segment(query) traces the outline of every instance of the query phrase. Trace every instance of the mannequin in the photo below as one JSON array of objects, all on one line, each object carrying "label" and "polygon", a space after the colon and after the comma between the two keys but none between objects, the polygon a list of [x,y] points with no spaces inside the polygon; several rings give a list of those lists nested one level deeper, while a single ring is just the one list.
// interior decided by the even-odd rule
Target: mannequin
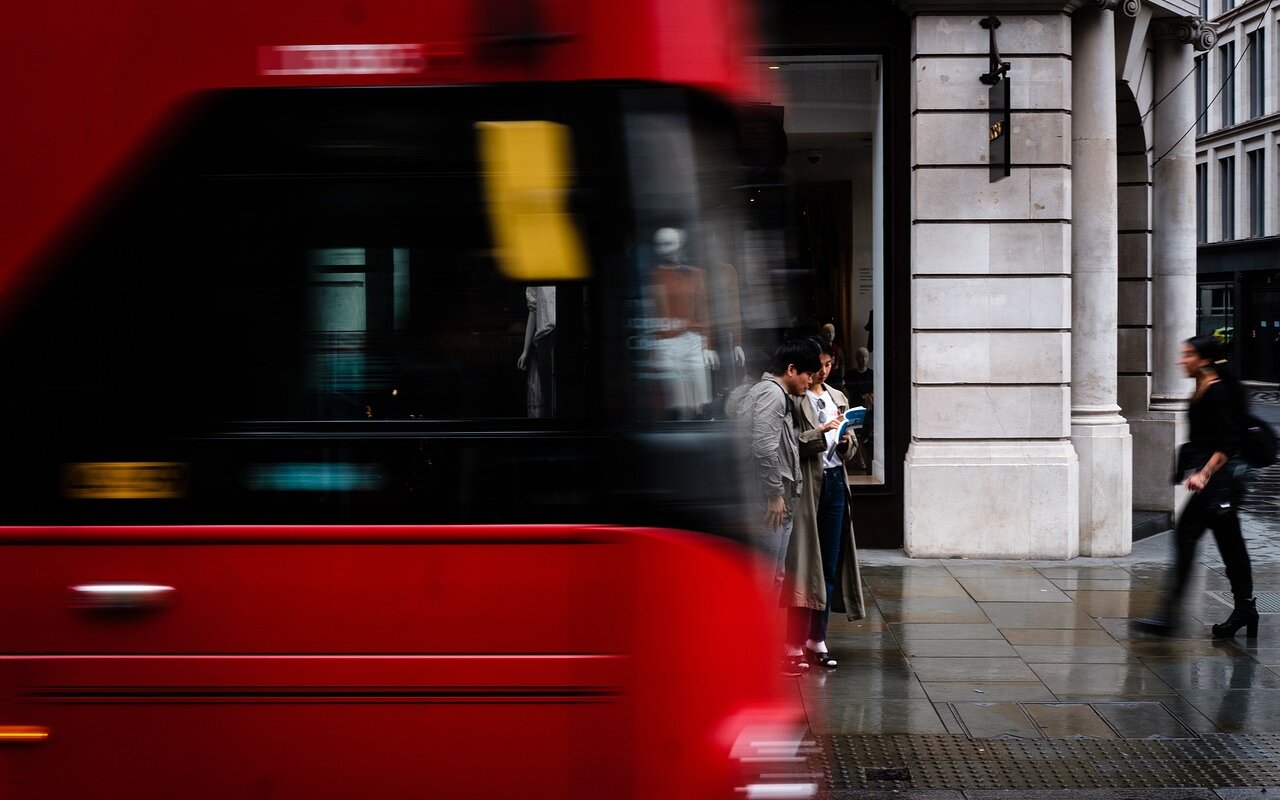
[{"label": "mannequin", "polygon": [[[743,346],[741,300],[738,270],[733,264],[726,261],[720,261],[719,269],[712,274],[715,296],[716,321],[724,326],[723,335],[719,337],[717,349],[731,354],[734,367],[738,369],[744,368],[746,359]],[[724,254],[721,237],[712,229],[709,235],[710,251],[717,259]],[[736,382],[737,377],[736,372],[727,379],[731,384]]]},{"label": "mannequin", "polygon": [[833,355],[833,363],[830,376],[826,382],[838,388],[843,389],[845,381],[845,374],[847,367],[843,349],[836,339],[836,333],[835,326],[831,323],[822,325],[822,334],[832,349]]},{"label": "mannequin", "polygon": [[709,312],[705,271],[685,263],[683,253],[686,242],[685,231],[674,228],[660,228],[654,234],[654,248],[658,262],[650,272],[650,285],[657,319],[656,362],[666,378],[667,409],[680,418],[692,417],[711,398],[708,370],[719,369],[719,355],[708,347]]},{"label": "mannequin", "polygon": [[526,302],[528,313],[522,353],[517,360],[517,368],[528,371],[527,388],[527,416],[531,418],[548,418],[556,416],[556,405],[554,375],[554,361],[556,313],[556,295],[554,286],[526,286]]},{"label": "mannequin", "polygon": [[745,352],[742,346],[741,319],[741,305],[738,274],[736,267],[728,262],[721,264],[720,278],[721,282],[721,288],[724,294],[726,321],[728,328],[728,343],[732,352],[734,364],[740,369],[745,365]]}]

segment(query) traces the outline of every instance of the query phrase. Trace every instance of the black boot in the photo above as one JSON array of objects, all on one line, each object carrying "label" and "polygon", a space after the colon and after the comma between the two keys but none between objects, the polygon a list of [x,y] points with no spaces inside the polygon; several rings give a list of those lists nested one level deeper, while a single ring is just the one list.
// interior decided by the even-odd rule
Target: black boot
[{"label": "black boot", "polygon": [[1259,615],[1256,608],[1256,601],[1254,597],[1242,598],[1236,595],[1234,608],[1228,619],[1222,623],[1212,625],[1212,635],[1217,638],[1225,638],[1234,636],[1241,627],[1246,627],[1246,634],[1248,638],[1256,638],[1259,624]]}]

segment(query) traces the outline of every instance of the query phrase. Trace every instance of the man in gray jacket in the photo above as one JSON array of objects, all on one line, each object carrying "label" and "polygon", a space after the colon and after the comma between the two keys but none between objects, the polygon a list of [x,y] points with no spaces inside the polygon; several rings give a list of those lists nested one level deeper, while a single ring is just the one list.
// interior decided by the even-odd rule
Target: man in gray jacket
[{"label": "man in gray jacket", "polygon": [[783,343],[773,355],[768,370],[748,392],[742,408],[749,426],[750,455],[752,463],[752,496],[762,517],[765,549],[772,557],[774,588],[781,587],[786,556],[793,523],[792,510],[803,481],[798,448],[798,425],[792,416],[792,404],[788,395],[803,396],[809,385],[812,375],[821,368],[819,346],[809,338],[793,338]]}]

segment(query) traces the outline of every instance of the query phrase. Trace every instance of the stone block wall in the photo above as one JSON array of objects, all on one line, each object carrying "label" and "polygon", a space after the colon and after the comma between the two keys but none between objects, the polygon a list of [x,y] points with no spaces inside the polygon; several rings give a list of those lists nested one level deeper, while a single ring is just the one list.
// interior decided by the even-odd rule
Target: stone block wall
[{"label": "stone block wall", "polygon": [[913,18],[912,167],[912,216],[913,438],[906,460],[905,552],[916,557],[1070,558],[1078,554],[1079,464],[1070,440],[1071,214],[1071,20],[1065,13],[1002,14],[998,34],[1002,58],[1011,62],[1013,171],[1009,177],[992,183],[988,165],[988,88],[977,79],[987,69],[988,33],[979,25],[980,16],[921,13]]}]

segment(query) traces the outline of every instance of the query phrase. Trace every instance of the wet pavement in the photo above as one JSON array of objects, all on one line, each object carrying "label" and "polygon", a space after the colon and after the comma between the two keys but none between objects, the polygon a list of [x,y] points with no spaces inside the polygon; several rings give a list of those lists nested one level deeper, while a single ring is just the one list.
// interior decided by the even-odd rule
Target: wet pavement
[{"label": "wet pavement", "polygon": [[[900,552],[866,551],[861,558],[869,614],[857,623],[832,617],[828,643],[841,666],[786,680],[786,687],[805,706],[827,797],[1036,797],[1046,800],[1061,797],[1263,797],[1280,795],[1280,613],[1263,613],[1258,639],[1213,640],[1208,627],[1231,613],[1229,586],[1210,534],[1202,538],[1193,582],[1184,604],[1185,626],[1177,638],[1163,639],[1132,629],[1130,619],[1155,612],[1163,602],[1172,565],[1171,533],[1136,542],[1131,555],[1121,558],[1042,562],[907,559]],[[1253,562],[1256,595],[1280,612],[1280,465],[1259,472],[1241,509],[1242,525]],[[1280,402],[1269,397],[1254,405],[1263,417],[1280,420]]]}]

